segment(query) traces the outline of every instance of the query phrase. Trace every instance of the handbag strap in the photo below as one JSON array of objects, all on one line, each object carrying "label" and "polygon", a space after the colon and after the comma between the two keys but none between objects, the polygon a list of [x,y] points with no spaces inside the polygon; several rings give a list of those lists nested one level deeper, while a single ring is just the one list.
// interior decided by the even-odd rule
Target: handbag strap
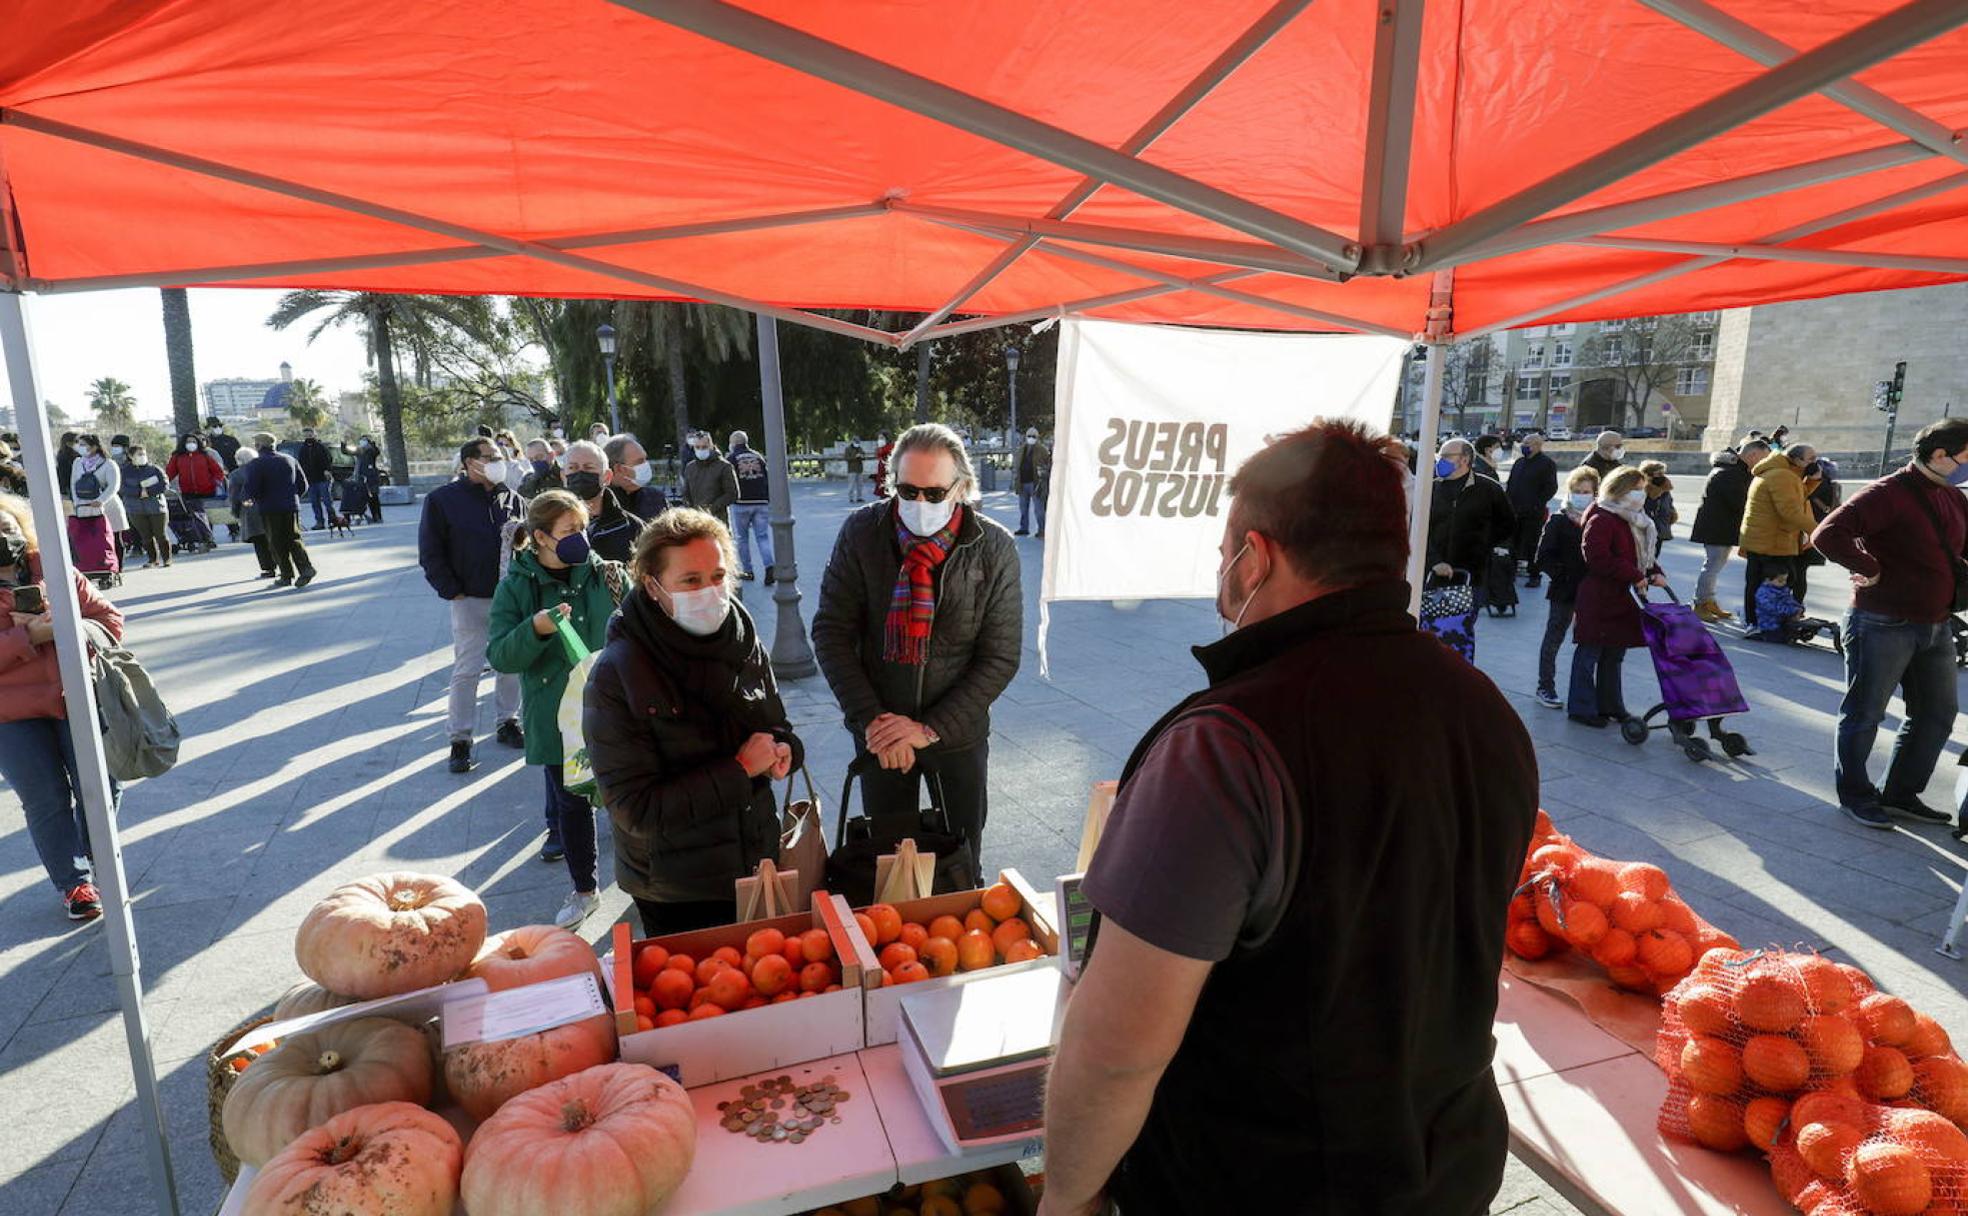
[{"label": "handbag strap", "polygon": [[[849,819],[875,819],[866,813],[855,816],[848,815],[853,787],[857,777],[864,777],[878,769],[879,761],[872,753],[863,752],[848,765],[836,819],[836,834],[834,846],[837,850],[843,845]],[[925,759],[918,753],[916,769],[923,773],[929,786],[934,809],[941,821],[937,829],[945,834],[950,832],[947,805],[940,776],[935,765]],[[909,815],[909,823],[920,827],[920,815]],[[902,819],[901,815],[889,818]]]},{"label": "handbag strap", "polygon": [[1922,487],[1910,480],[1918,474],[1901,474],[1902,485],[1914,498],[1928,519],[1936,541],[1943,553],[1946,561],[1959,579],[1963,556],[1949,550],[1944,526],[1931,501],[1927,499]]},{"label": "handbag strap", "polygon": [[810,772],[803,763],[795,774],[788,774],[786,791],[782,803],[782,824],[785,816],[789,814],[793,799],[795,776],[803,778],[807,789],[807,800],[812,803],[817,801],[816,793]]}]

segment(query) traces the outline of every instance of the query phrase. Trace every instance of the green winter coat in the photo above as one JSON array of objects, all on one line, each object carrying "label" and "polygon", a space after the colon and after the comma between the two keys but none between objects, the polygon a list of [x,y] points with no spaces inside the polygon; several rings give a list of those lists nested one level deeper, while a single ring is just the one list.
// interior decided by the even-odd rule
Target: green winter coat
[{"label": "green winter coat", "polygon": [[535,613],[563,602],[572,604],[570,626],[594,654],[607,643],[607,625],[617,606],[607,567],[615,567],[614,581],[625,588],[627,579],[620,566],[591,555],[586,565],[572,568],[565,584],[544,569],[530,550],[515,555],[506,575],[495,588],[489,615],[487,659],[494,671],[517,674],[521,677],[522,723],[525,736],[525,759],[528,764],[560,765],[564,758],[557,713],[573,665],[557,632],[542,638],[532,627]]}]

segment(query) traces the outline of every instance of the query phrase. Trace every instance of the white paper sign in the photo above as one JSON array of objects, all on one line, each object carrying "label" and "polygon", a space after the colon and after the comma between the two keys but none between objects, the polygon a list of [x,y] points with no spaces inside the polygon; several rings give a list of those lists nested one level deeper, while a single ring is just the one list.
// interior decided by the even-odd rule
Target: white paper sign
[{"label": "white paper sign", "polygon": [[472,978],[283,1020],[250,1029],[236,1039],[226,1054],[257,1044],[284,1039],[312,1029],[361,1017],[382,1016],[416,1025],[437,1016],[446,1003],[484,995],[489,990],[484,979]]},{"label": "white paper sign", "polygon": [[442,1011],[442,1038],[444,1050],[472,1043],[516,1038],[594,1016],[610,1013],[592,973],[585,973],[492,993],[463,1001],[447,1002]]}]

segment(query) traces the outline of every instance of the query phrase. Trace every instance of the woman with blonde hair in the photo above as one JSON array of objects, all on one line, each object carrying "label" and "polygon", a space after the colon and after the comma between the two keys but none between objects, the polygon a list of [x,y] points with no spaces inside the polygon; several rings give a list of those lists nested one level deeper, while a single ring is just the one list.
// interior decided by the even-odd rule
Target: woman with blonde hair
[{"label": "woman with blonde hair", "polygon": [[1638,469],[1623,465],[1604,477],[1597,502],[1584,513],[1582,533],[1585,576],[1579,585],[1575,613],[1575,643],[1567,708],[1570,720],[1599,729],[1630,716],[1624,703],[1620,668],[1627,650],[1644,645],[1640,609],[1633,592],[1667,584],[1655,557],[1659,543],[1655,524],[1645,511],[1647,476]]},{"label": "woman with blonde hair", "polygon": [[[101,916],[101,900],[93,881],[92,853],[80,789],[79,773],[53,639],[52,616],[45,593],[41,552],[26,499],[0,492],[0,776],[22,801],[31,840],[71,920],[88,920]],[[72,589],[85,620],[96,622],[120,643],[124,618],[87,578],[75,572]],[[118,791],[112,778],[112,799]]]},{"label": "woman with blonde hair", "polygon": [[565,860],[573,888],[554,922],[564,928],[576,926],[598,907],[597,848],[593,807],[587,799],[567,791],[564,778],[565,753],[557,713],[578,658],[559,631],[564,621],[590,654],[603,648],[611,616],[627,582],[621,565],[604,561],[591,551],[586,533],[588,515],[580,500],[563,490],[545,490],[532,500],[520,524],[509,569],[494,591],[488,621],[486,659],[496,671],[519,676],[525,761],[543,767],[547,837],[540,856],[543,861]]},{"label": "woman with blonde hair", "polygon": [[584,730],[601,798],[614,824],[617,883],[634,899],[647,936],[731,923],[736,915],[733,883],[779,849],[779,815],[771,783],[801,765],[802,750],[781,702],[771,667],[748,611],[731,594],[737,560],[730,532],[714,516],[694,509],[674,508],[650,521],[635,542],[630,562],[631,586],[592,672],[585,699]]}]

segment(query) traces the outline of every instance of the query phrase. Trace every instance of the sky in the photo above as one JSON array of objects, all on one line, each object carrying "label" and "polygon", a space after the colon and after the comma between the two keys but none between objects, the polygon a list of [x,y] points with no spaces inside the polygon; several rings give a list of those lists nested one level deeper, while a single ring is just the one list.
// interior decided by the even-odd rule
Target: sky
[{"label": "sky", "polygon": [[[163,422],[171,417],[171,399],[159,292],[152,288],[25,297],[42,397],[60,406],[72,419],[87,416],[87,387],[99,377],[112,376],[133,386],[138,418]],[[282,333],[264,325],[282,293],[274,290],[194,289],[189,292],[198,382],[226,378],[275,379],[282,360],[290,362],[296,377],[317,380],[332,403],[339,391],[360,389],[366,361],[359,327],[330,329],[311,345],[306,340],[313,323],[303,322]]]}]

